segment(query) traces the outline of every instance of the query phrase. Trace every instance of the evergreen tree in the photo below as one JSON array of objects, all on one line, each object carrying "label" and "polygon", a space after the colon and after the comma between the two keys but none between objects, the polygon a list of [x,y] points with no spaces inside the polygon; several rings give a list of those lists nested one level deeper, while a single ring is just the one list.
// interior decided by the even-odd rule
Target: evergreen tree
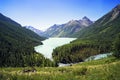
[{"label": "evergreen tree", "polygon": [[120,58],[120,33],[116,39],[115,38],[114,46],[114,50],[115,50],[113,54],[115,57]]}]

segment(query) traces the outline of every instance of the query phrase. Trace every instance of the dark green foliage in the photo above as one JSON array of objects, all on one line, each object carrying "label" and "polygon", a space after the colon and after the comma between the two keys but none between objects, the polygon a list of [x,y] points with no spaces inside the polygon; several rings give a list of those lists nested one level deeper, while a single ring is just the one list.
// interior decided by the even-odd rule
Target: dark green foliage
[{"label": "dark green foliage", "polygon": [[1,14],[0,15],[0,67],[13,67],[34,66],[52,66],[55,64],[49,60],[44,58],[43,55],[39,54],[34,51],[34,46],[42,44],[41,41],[42,40],[43,40],[45,39],[41,37],[36,34],[30,30],[29,30],[25,28],[21,27],[22,26],[9,18],[6,17]]},{"label": "dark green foliage", "polygon": [[69,44],[59,47],[58,47],[55,49],[54,50],[52,56],[53,54],[53,58],[56,62],[57,63],[73,63],[80,62],[84,61],[87,57],[98,54],[103,53],[110,52],[112,48],[111,46],[111,44],[112,46],[111,41],[94,40],[77,40],[75,41],[74,41]]},{"label": "dark green foliage", "polygon": [[[93,24],[90,26],[83,29],[76,33],[69,35],[72,37],[78,37],[79,39],[70,44],[60,47],[56,48],[53,53],[53,57],[56,62],[69,63],[73,62],[71,63],[77,62],[84,61],[84,59],[92,55],[98,54],[106,52],[110,52],[112,48],[112,43],[115,38],[120,32],[120,5],[117,5],[115,8],[110,11],[110,12],[99,19]],[[120,56],[120,52],[119,48],[120,48],[119,44],[120,44],[119,40],[116,41],[116,45],[115,49],[116,47],[115,53],[116,53],[115,55],[119,57]],[[80,39],[82,39],[82,42],[84,42],[86,43],[82,43],[81,44],[81,40],[78,40]],[[91,40],[89,41],[85,42],[84,39],[85,40]]]},{"label": "dark green foliage", "polygon": [[[110,52],[111,49],[112,51],[112,43],[115,38],[120,32],[120,5],[117,5],[115,8],[110,11],[110,12],[99,19],[93,24],[90,26],[85,28],[74,34],[70,35],[72,37],[76,37],[80,38],[77,40],[70,44],[60,47],[56,48],[53,53],[53,57],[56,62],[69,63],[73,62],[71,63],[77,62],[84,61],[84,59],[92,55],[98,54],[106,52]],[[115,54],[118,58],[120,55],[119,45],[120,43],[118,39],[115,44],[116,44],[115,47],[116,45],[115,53],[117,54]],[[81,40],[83,41],[82,42],[85,42],[87,40],[91,40],[87,42],[83,44],[84,43],[81,43]],[[81,39],[80,41],[79,39],[80,39]]]},{"label": "dark green foliage", "polygon": [[118,58],[120,58],[120,33],[116,39],[115,38],[114,47],[114,51],[113,55]]},{"label": "dark green foliage", "polygon": [[[77,62],[84,61],[84,59],[92,55],[108,52],[110,52],[111,49],[112,51],[112,43],[115,38],[120,32],[120,5],[117,5],[115,8],[110,11],[110,12],[99,19],[93,24],[90,26],[83,29],[76,33],[70,35],[70,37],[78,37],[79,39],[70,44],[66,45],[65,45],[61,47],[56,48],[53,53],[53,57],[56,62],[69,63],[73,62],[71,63]],[[119,54],[119,50],[117,50],[119,49],[115,50],[116,56],[120,56]],[[118,46],[120,44],[118,41],[116,46]],[[80,43],[83,42],[85,43]],[[86,41],[87,39],[87,43]],[[118,48],[120,48],[119,46]],[[79,40],[80,39],[82,40]]]}]

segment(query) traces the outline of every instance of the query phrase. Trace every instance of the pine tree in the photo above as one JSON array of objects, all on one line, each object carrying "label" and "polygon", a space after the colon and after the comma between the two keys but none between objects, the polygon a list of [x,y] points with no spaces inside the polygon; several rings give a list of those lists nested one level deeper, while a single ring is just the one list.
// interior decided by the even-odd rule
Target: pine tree
[{"label": "pine tree", "polygon": [[118,58],[120,58],[120,33],[116,39],[115,38],[114,47],[114,51],[113,55]]}]

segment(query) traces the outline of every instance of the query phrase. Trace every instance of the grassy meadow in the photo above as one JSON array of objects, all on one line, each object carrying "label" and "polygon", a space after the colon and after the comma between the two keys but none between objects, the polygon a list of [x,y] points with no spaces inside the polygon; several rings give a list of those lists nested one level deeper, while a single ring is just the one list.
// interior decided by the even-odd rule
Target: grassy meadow
[{"label": "grassy meadow", "polygon": [[119,80],[120,78],[120,60],[115,58],[116,57],[110,57],[106,58],[98,60],[86,62],[75,64],[71,65],[73,66],[59,67],[36,67],[34,68],[38,71],[34,72],[23,72],[24,68],[17,68],[19,67],[15,68],[10,67],[8,68],[0,68],[0,80]]}]

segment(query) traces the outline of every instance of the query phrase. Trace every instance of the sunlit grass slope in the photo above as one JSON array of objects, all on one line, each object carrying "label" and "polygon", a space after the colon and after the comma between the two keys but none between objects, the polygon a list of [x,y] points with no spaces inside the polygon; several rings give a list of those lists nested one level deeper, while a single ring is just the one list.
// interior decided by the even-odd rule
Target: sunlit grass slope
[{"label": "sunlit grass slope", "polygon": [[71,66],[63,67],[43,67],[45,68],[36,67],[37,71],[38,72],[31,72],[23,73],[23,69],[25,68],[0,68],[0,79],[3,80],[94,80],[92,79],[97,80],[119,80],[120,78],[120,60],[113,57],[109,57],[109,58],[102,59],[100,60],[92,61],[81,63],[75,64]]}]

